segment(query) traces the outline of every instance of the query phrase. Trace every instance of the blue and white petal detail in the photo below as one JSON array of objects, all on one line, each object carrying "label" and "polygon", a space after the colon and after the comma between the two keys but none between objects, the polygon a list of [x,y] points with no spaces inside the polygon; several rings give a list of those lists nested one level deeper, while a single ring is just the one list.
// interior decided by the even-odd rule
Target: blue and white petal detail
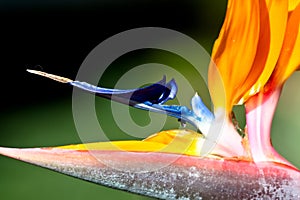
[{"label": "blue and white petal detail", "polygon": [[183,122],[187,122],[195,127],[205,136],[207,135],[209,130],[210,126],[215,118],[213,114],[205,105],[196,92],[195,96],[191,100],[191,104],[192,110],[185,106],[177,105],[165,105],[166,102],[175,98],[177,93],[177,85],[174,79],[166,83],[166,77],[164,76],[162,80],[149,86],[141,88],[124,90],[116,89],[111,89],[95,86],[85,82],[78,81],[74,81],[70,79],[63,77],[51,74],[46,73],[41,71],[31,70],[27,70],[28,72],[40,75],[63,83],[67,83],[73,86],[94,94],[101,97],[105,98],[137,108],[145,110],[168,115],[176,118]]}]

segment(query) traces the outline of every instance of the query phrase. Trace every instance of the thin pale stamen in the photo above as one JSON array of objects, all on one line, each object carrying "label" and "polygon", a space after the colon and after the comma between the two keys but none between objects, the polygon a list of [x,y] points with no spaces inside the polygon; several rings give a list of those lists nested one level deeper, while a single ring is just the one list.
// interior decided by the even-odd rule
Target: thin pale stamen
[{"label": "thin pale stamen", "polygon": [[46,77],[59,82],[64,83],[69,83],[74,81],[68,78],[63,77],[52,74],[47,73],[42,71],[33,70],[27,69],[26,71],[30,73],[36,74],[41,76]]}]

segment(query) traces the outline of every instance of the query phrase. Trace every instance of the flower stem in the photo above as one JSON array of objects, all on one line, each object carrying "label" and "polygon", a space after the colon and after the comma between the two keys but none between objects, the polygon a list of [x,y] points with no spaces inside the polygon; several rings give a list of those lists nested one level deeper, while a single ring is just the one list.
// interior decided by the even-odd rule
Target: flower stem
[{"label": "flower stem", "polygon": [[254,96],[249,99],[246,103],[246,118],[248,135],[248,139],[251,151],[252,157],[255,162],[261,162],[268,161],[281,163],[290,166],[295,167],[284,158],[273,148],[270,135],[271,131],[272,120],[275,112],[278,101],[281,93],[282,87],[277,87],[276,89],[265,92],[261,92]]}]

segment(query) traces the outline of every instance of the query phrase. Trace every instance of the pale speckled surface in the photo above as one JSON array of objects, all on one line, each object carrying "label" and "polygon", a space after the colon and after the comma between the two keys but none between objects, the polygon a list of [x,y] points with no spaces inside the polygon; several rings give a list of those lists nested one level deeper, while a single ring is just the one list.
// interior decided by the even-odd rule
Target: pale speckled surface
[{"label": "pale speckled surface", "polygon": [[[98,157],[96,158],[84,151],[80,152],[64,150],[50,149],[43,150],[39,149],[17,150],[19,149],[0,149],[0,153],[13,157],[73,176],[103,185],[140,194],[163,199],[300,199],[300,172],[294,169],[272,163],[262,163],[258,165],[246,162],[226,161],[184,156],[178,157],[177,155],[156,153],[137,153],[121,152],[99,151],[92,153]],[[105,159],[105,165],[97,160]],[[141,174],[140,171],[148,171]]]}]

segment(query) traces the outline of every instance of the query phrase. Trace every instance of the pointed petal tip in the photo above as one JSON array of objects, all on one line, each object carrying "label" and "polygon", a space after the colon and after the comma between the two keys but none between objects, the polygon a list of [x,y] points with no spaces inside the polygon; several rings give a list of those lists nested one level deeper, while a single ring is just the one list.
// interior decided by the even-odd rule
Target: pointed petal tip
[{"label": "pointed petal tip", "polygon": [[26,162],[30,162],[34,156],[33,157],[34,152],[41,148],[30,148],[26,149],[26,148],[23,149],[19,148],[1,147],[0,148],[0,155],[1,155],[12,158],[19,160],[25,161]]},{"label": "pointed petal tip", "polygon": [[17,158],[18,153],[17,153],[19,149],[6,147],[0,147],[0,153],[1,155],[13,158]]},{"label": "pointed petal tip", "polygon": [[63,77],[52,74],[47,73],[42,71],[27,69],[26,71],[33,74],[39,75],[44,77],[49,78],[56,81],[63,83],[69,83],[74,81],[68,78]]},{"label": "pointed petal tip", "polygon": [[35,165],[52,169],[58,168],[63,165],[68,166],[78,165],[83,166],[89,165],[92,166],[97,165],[98,162],[95,162],[95,159],[90,155],[88,151],[80,151],[56,148],[54,147],[32,148],[16,148],[0,147],[0,155],[8,157]]},{"label": "pointed petal tip", "polygon": [[42,166],[42,162],[46,160],[43,158],[42,154],[39,152],[40,148],[22,148],[24,149],[19,148],[1,147],[0,148],[0,155],[1,155],[18,160],[29,163],[37,165]]}]

